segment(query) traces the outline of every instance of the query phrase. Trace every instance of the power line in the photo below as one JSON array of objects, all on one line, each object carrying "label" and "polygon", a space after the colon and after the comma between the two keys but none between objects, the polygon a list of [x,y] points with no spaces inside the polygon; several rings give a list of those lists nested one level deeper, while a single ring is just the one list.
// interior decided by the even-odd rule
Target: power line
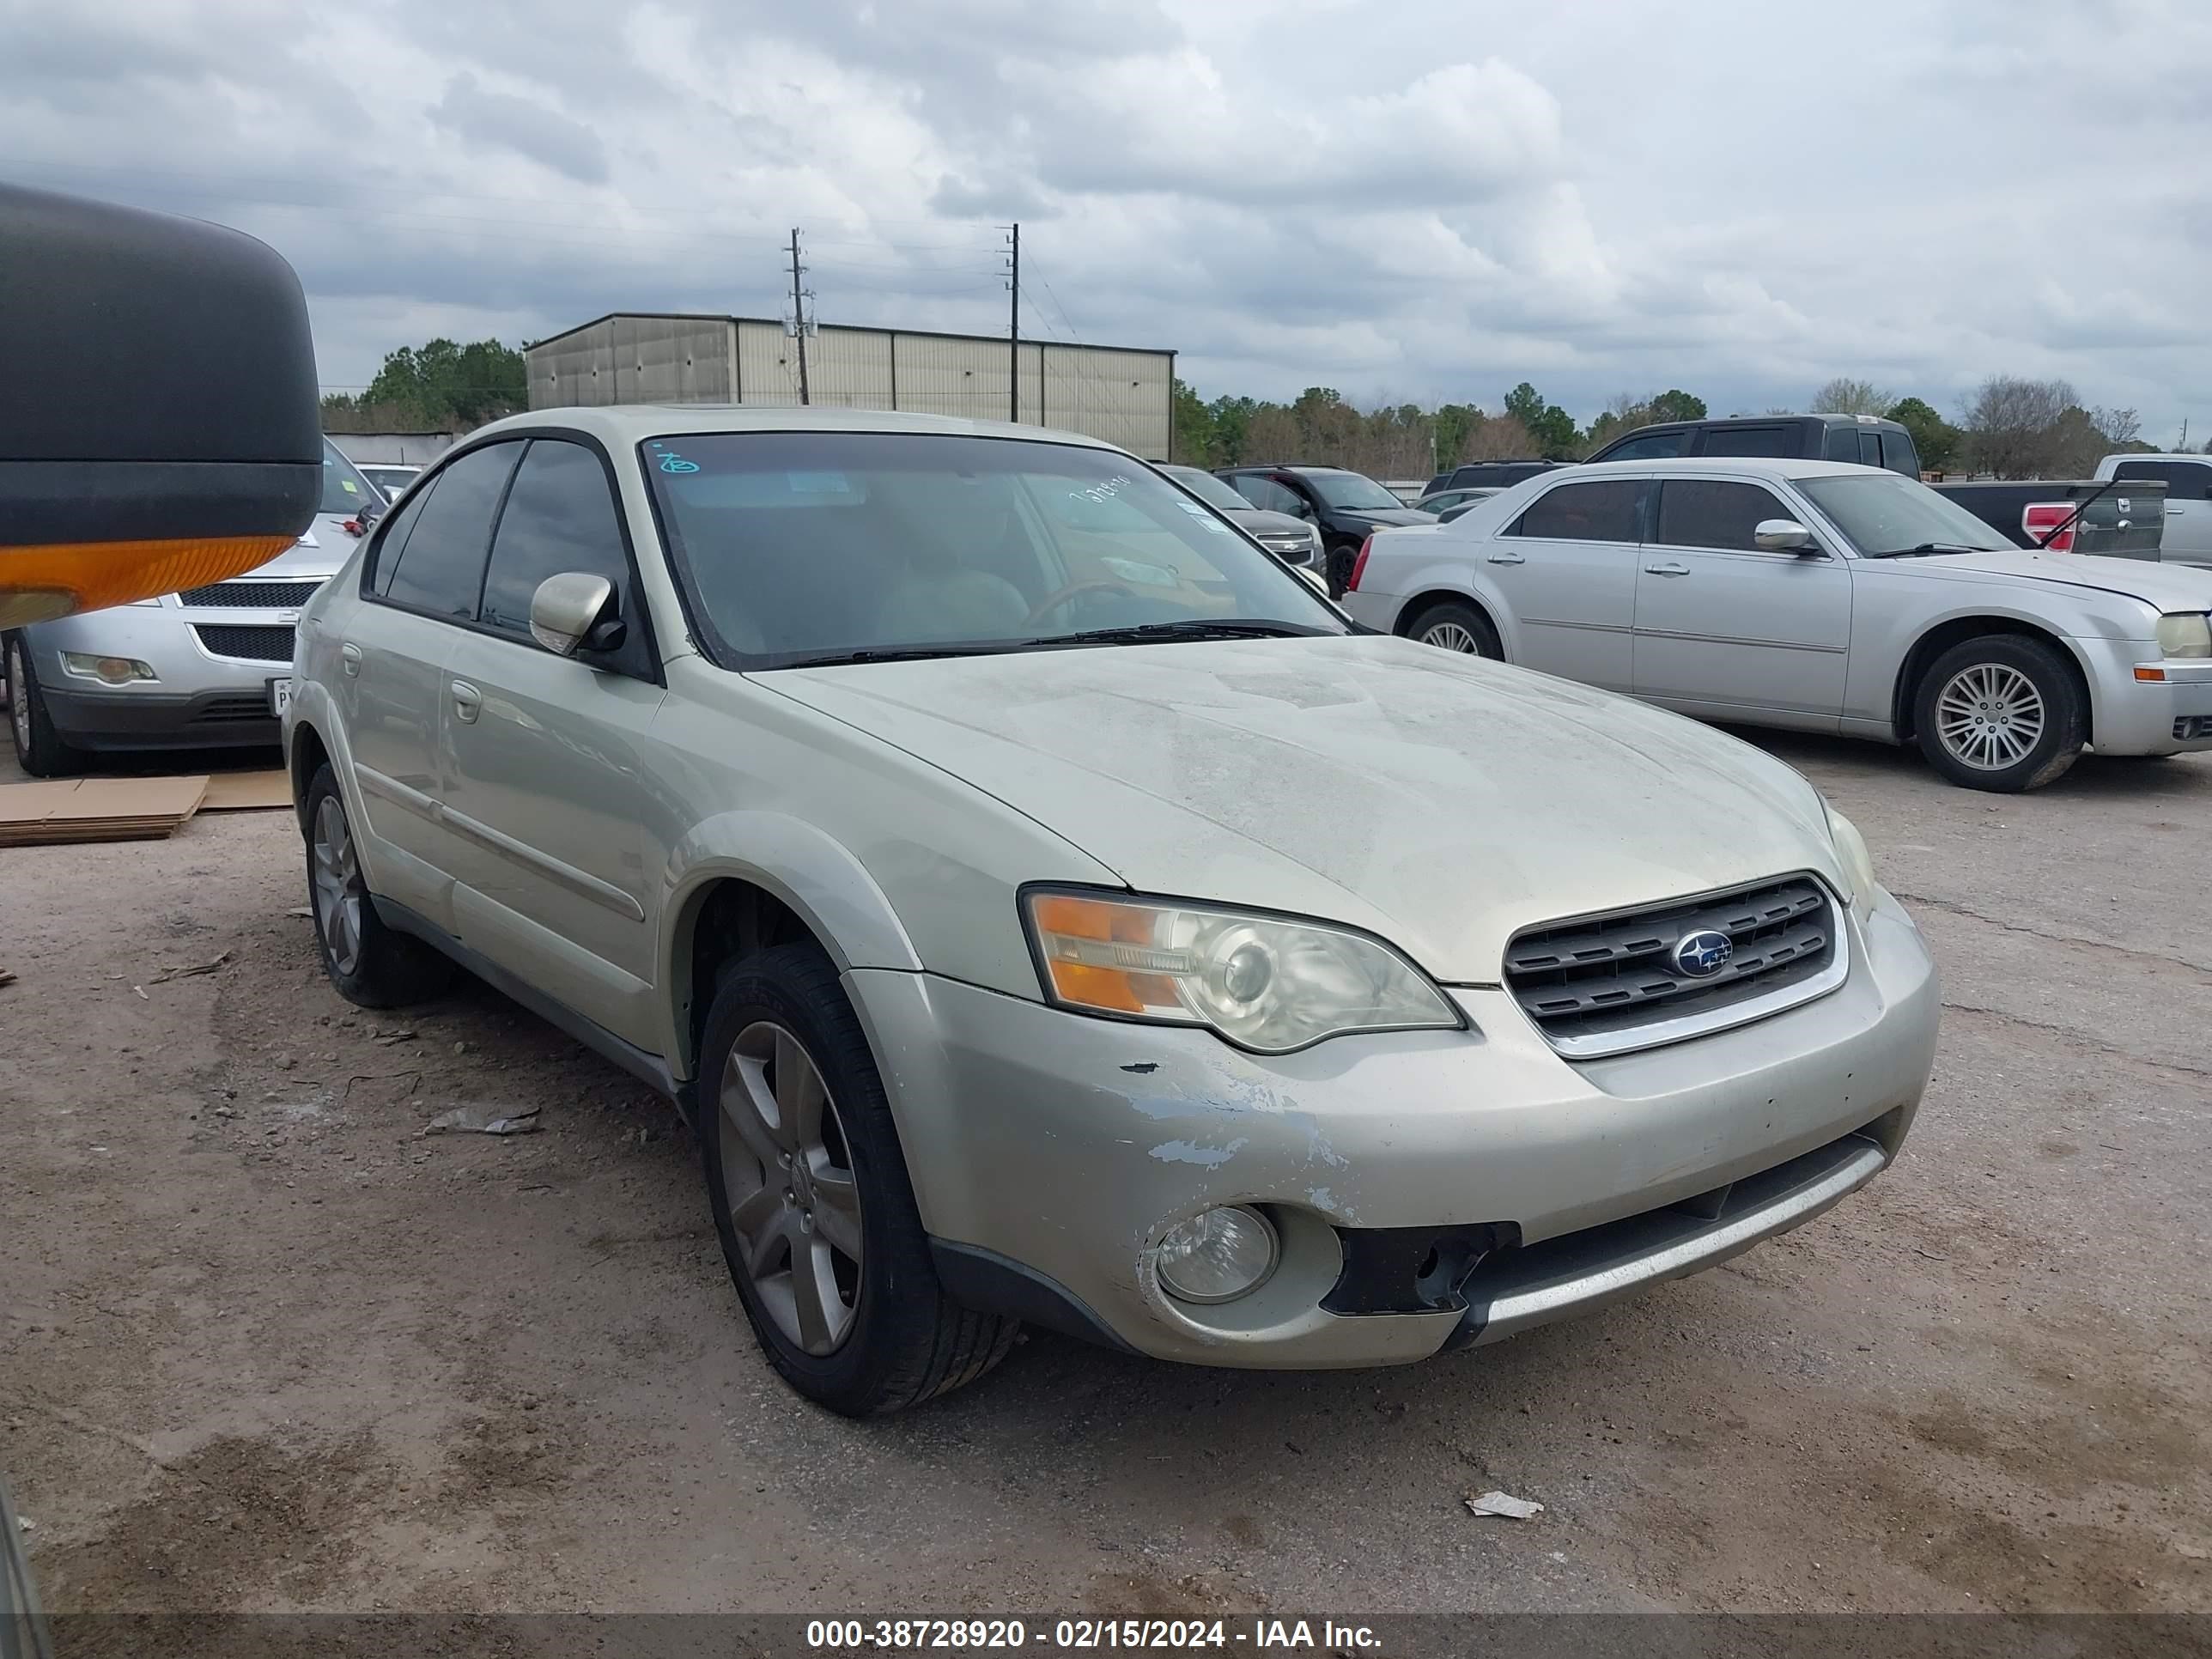
[{"label": "power line", "polygon": [[808,295],[801,289],[801,274],[799,229],[795,227],[791,230],[790,244],[793,309],[793,337],[796,344],[800,402],[803,406],[811,404],[805,342],[810,322],[805,312],[805,301]]}]

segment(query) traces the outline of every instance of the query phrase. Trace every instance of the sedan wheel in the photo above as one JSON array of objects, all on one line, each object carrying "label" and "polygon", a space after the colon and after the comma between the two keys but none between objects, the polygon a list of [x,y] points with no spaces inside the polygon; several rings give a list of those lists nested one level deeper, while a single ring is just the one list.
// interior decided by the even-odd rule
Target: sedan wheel
[{"label": "sedan wheel", "polygon": [[2021,635],[1996,635],[1966,640],[1942,653],[1922,674],[1915,693],[1912,723],[1919,746],[1933,768],[1954,783],[1997,793],[2035,788],[2060,776],[2077,759],[2087,735],[2087,699],[2073,663],[2048,641]]},{"label": "sedan wheel", "polygon": [[1443,649],[1471,654],[1477,653],[1477,644],[1473,634],[1461,622],[1447,620],[1433,623],[1422,632],[1419,641]]},{"label": "sedan wheel", "polygon": [[2031,753],[2045,734],[2046,718],[2043,698],[2027,676],[2008,665],[1977,664],[1955,674],[1943,685],[1936,698],[1937,733],[1946,750],[1963,764],[1982,770],[1997,771],[2016,765]]},{"label": "sedan wheel", "polygon": [[1472,654],[1492,659],[1503,659],[1504,654],[1495,629],[1489,618],[1470,604],[1449,601],[1433,605],[1412,618],[1407,635],[1418,642],[1463,654]]},{"label": "sedan wheel", "polygon": [[334,973],[351,976],[359,967],[362,933],[362,915],[365,890],[343,805],[335,793],[320,799],[314,817],[310,854],[315,918]]},{"label": "sedan wheel", "polygon": [[811,1356],[833,1353],[853,1332],[865,1249],[860,1202],[841,1117],[819,1067],[794,1034],[771,1020],[747,1025],[738,1036],[720,1093],[722,1169],[731,1224],[739,1241],[741,1263],[762,1305],[787,1338]]}]

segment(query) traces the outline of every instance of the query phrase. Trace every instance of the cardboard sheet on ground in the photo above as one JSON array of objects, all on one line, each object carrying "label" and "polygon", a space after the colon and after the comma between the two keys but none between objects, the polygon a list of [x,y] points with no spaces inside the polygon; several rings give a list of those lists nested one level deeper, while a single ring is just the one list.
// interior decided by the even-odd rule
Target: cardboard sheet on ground
[{"label": "cardboard sheet on ground", "polygon": [[293,805],[289,775],[281,769],[211,774],[200,811],[208,811],[241,810],[289,809]]},{"label": "cardboard sheet on ground", "polygon": [[177,778],[101,778],[41,781],[0,786],[0,848],[46,843],[161,838],[172,834],[198,811],[210,782],[204,775]]}]

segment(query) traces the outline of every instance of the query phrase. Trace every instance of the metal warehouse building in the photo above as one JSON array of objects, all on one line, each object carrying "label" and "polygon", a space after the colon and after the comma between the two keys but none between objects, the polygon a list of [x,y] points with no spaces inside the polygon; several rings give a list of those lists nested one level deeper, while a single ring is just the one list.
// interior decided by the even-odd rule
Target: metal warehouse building
[{"label": "metal warehouse building", "polygon": [[[805,342],[809,402],[820,405],[912,411],[974,418],[1020,421],[1095,435],[1152,459],[1170,459],[1174,352],[1024,340],[1012,389],[1010,343],[1002,337],[823,324]],[[775,406],[801,403],[797,344],[781,321],[708,315],[615,313],[533,344],[525,352],[532,409],[635,403],[728,403]]]}]

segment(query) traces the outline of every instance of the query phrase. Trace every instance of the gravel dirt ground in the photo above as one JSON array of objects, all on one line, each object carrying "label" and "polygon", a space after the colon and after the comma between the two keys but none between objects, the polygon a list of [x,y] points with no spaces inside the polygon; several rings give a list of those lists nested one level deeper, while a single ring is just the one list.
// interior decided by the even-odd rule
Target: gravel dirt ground
[{"label": "gravel dirt ground", "polygon": [[[1941,957],[1948,1010],[1936,1081],[1899,1167],[1802,1231],[1621,1308],[1462,1356],[1389,1373],[1274,1375],[1176,1369],[1035,1334],[981,1384],[901,1419],[854,1425],[803,1405],[758,1358],[719,1259],[690,1139],[669,1107],[495,994],[471,983],[439,1006],[380,1017],[344,1005],[315,968],[295,825],[281,812],[201,817],[170,842],[0,852],[0,1464],[14,1484],[53,1609],[1238,1612],[1251,1609],[2212,1609],[2212,1277],[2204,1273],[2212,1139],[2212,889],[2199,859],[2212,818],[2212,758],[2084,762],[2055,787],[2019,799],[1946,787],[1914,757],[1868,745],[1765,736],[1857,821]],[[542,1133],[422,1137],[437,1113],[478,1101],[542,1109]],[[1547,1505],[1529,1522],[1470,1516],[1462,1497],[1495,1486]]]}]

